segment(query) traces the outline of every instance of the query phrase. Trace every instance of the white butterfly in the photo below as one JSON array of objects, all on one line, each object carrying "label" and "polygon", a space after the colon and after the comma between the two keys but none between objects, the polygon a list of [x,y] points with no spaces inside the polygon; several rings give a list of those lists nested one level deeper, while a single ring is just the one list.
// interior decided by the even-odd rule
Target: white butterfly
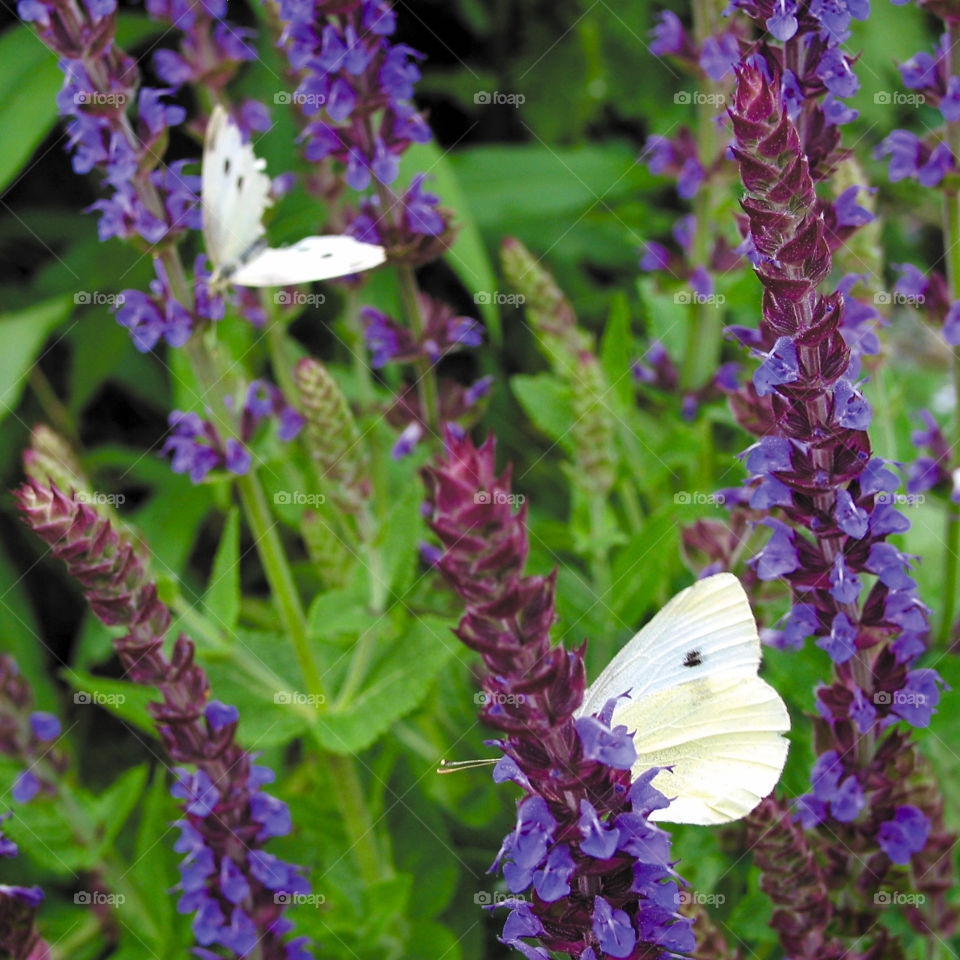
[{"label": "white butterfly", "polygon": [[653,812],[651,819],[677,823],[718,824],[741,818],[753,810],[778,782],[786,759],[789,742],[781,735],[791,728],[786,706],[775,690],[758,676],[760,645],[756,624],[743,587],[733,574],[723,573],[703,579],[678,594],[619,652],[586,692],[578,717],[600,712],[608,700],[628,692],[629,698],[619,699],[613,713],[613,725],[626,725],[632,733],[638,757],[632,771],[634,778],[655,766],[672,768],[660,771],[651,783],[671,800],[669,807]]},{"label": "white butterfly", "polygon": [[240,129],[221,106],[217,104],[207,125],[202,168],[202,201],[203,231],[206,249],[214,267],[213,282],[224,282],[253,287],[280,286],[333,278],[370,269],[384,262],[386,251],[380,246],[361,242],[349,236],[309,236],[288,247],[269,248],[264,238],[263,215],[272,202],[270,196],[271,180],[265,172],[265,161],[256,157],[251,144],[244,142]]}]

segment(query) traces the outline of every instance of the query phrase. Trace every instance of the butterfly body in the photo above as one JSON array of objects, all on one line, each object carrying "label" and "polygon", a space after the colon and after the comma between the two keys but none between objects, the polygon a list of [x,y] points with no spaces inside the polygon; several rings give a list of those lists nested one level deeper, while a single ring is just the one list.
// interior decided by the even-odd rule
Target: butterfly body
[{"label": "butterfly body", "polygon": [[672,800],[668,807],[654,812],[651,819],[713,825],[747,815],[777,784],[786,759],[788,742],[782,735],[791,728],[788,712],[777,692],[759,676],[760,640],[747,597],[736,576],[722,573],[700,581],[678,594],[621,650],[586,692],[579,715],[597,714],[610,699],[618,697],[611,721],[632,731],[638,757],[632,771],[635,777],[655,766],[662,767],[652,784]]},{"label": "butterfly body", "polygon": [[373,268],[385,262],[385,250],[380,246],[361,242],[352,237],[335,235],[307,237],[289,246],[273,248],[267,244],[262,218],[272,203],[270,178],[267,174],[265,161],[255,155],[252,145],[243,141],[242,131],[219,104],[212,113],[206,131],[201,185],[204,241],[213,267],[211,283],[216,287],[228,284],[256,287],[281,286],[339,277]]}]

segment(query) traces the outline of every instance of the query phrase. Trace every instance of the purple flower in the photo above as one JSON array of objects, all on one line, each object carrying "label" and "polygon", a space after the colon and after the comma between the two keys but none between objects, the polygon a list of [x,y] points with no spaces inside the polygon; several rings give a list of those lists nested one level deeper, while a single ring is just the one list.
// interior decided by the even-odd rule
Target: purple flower
[{"label": "purple flower", "polygon": [[863,188],[857,185],[853,185],[842,192],[834,203],[837,221],[841,226],[858,227],[866,225],[875,219],[873,214],[857,204],[856,200],[858,192]]},{"label": "purple flower", "polygon": [[24,770],[19,773],[15,779],[11,791],[11,795],[14,801],[21,804],[29,803],[37,794],[41,788],[40,780],[29,770]]},{"label": "purple flower", "polygon": [[854,430],[866,430],[869,426],[872,416],[872,411],[870,406],[853,384],[844,379],[839,379],[834,390],[834,417],[839,425]]},{"label": "purple flower", "polygon": [[831,47],[824,54],[817,67],[817,75],[833,95],[839,98],[847,98],[853,96],[859,88],[859,82],[846,57],[838,47]]},{"label": "purple flower", "polygon": [[960,77],[951,75],[948,79],[946,86],[946,92],[940,101],[939,108],[945,120],[950,123],[960,120]]},{"label": "purple flower", "polygon": [[799,565],[799,558],[793,542],[793,533],[787,525],[773,518],[767,518],[760,522],[770,528],[773,532],[767,543],[755,559],[757,575],[761,580],[774,580],[797,569]]},{"label": "purple flower", "polygon": [[851,659],[856,652],[856,630],[845,613],[839,612],[835,616],[831,625],[830,636],[817,639],[816,644],[827,652],[835,663],[840,664],[844,663]]},{"label": "purple flower", "polygon": [[733,72],[740,59],[739,46],[735,35],[731,33],[725,33],[718,37],[710,36],[706,37],[703,43],[700,59],[700,65],[709,78],[717,82],[727,75]]},{"label": "purple flower", "polygon": [[192,773],[183,768],[174,768],[180,780],[171,787],[171,794],[175,797],[186,801],[185,808],[188,812],[200,817],[207,817],[213,810],[219,801],[219,794],[208,774],[203,769]]},{"label": "purple flower", "polygon": [[416,421],[412,421],[404,429],[399,436],[390,454],[394,460],[398,460],[410,455],[423,435],[423,428],[421,424]]},{"label": "purple flower", "polygon": [[595,898],[592,929],[605,953],[615,958],[626,958],[633,952],[637,938],[629,917],[624,911],[614,909],[604,898],[599,896]]},{"label": "purple flower", "polygon": [[661,244],[654,241],[648,241],[644,246],[644,252],[640,262],[640,268],[646,271],[659,271],[668,269],[670,260],[670,254],[668,249]]},{"label": "purple flower", "polygon": [[58,717],[51,713],[38,711],[31,714],[30,719],[31,728],[35,737],[39,740],[44,741],[48,741],[56,739],[61,734],[61,725]]},{"label": "purple flower", "polygon": [[765,21],[767,28],[774,37],[784,43],[793,38],[798,28],[798,21],[796,17],[796,0],[777,0],[774,6],[772,15]]},{"label": "purple flower", "polygon": [[632,735],[625,726],[619,726],[611,730],[607,725],[592,717],[579,717],[576,722],[576,728],[582,744],[584,756],[617,769],[630,770],[637,757]]},{"label": "purple flower", "polygon": [[204,715],[212,730],[217,733],[229,725],[238,723],[239,713],[235,706],[225,704],[217,700],[213,700],[208,703],[204,709]]},{"label": "purple flower", "polygon": [[261,824],[262,828],[258,835],[258,840],[288,835],[292,829],[292,824],[289,809],[284,802],[267,794],[258,792],[253,794],[250,799],[250,811],[252,819]]},{"label": "purple flower", "polygon": [[920,852],[925,846],[930,829],[930,824],[926,816],[918,809],[911,805],[901,805],[896,808],[894,819],[882,823],[878,835],[878,842],[884,851],[895,864],[907,865],[914,854]]},{"label": "purple flower", "polygon": [[904,685],[897,693],[891,709],[913,727],[928,727],[940,698],[940,686],[947,686],[935,670],[927,668],[909,671]]},{"label": "purple flower", "polygon": [[780,337],[754,373],[754,384],[759,396],[766,396],[773,392],[775,387],[783,384],[795,382],[799,376],[799,363],[795,343],[788,337]]},{"label": "purple flower", "polygon": [[662,10],[657,15],[657,21],[650,33],[652,40],[649,47],[651,53],[657,56],[680,53],[686,45],[686,37],[682,23],[675,13],[669,10]]},{"label": "purple flower", "polygon": [[920,90],[934,86],[937,82],[937,76],[936,61],[930,54],[920,51],[907,61],[900,65],[900,69],[904,85],[909,89]]}]

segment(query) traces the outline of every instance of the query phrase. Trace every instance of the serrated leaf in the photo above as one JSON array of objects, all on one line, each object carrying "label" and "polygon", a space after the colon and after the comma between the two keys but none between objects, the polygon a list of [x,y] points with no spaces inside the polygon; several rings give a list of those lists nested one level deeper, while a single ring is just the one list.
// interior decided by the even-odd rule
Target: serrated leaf
[{"label": "serrated leaf", "polygon": [[336,702],[317,717],[320,740],[334,753],[355,753],[369,746],[397,720],[417,707],[429,694],[433,680],[450,657],[454,655],[458,645],[450,630],[451,623],[435,617],[425,617],[412,622],[405,631],[397,631],[391,639],[376,639],[379,647],[374,653],[374,662],[360,690],[345,702]]},{"label": "serrated leaf", "polygon": [[68,317],[72,307],[72,301],[67,298],[55,298],[17,312],[0,315],[0,420],[12,411],[18,402],[30,370],[36,357],[51,331]]},{"label": "serrated leaf", "polygon": [[217,627],[227,633],[231,633],[236,626],[239,617],[240,603],[239,526],[239,513],[236,507],[232,507],[227,516],[203,600],[205,613],[213,620]]}]

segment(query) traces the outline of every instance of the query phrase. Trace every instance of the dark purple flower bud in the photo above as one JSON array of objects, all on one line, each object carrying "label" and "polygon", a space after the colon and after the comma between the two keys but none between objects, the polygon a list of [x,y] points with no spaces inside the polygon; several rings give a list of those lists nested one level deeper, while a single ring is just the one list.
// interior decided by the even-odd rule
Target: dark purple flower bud
[{"label": "dark purple flower bud", "polygon": [[930,829],[929,820],[920,810],[911,805],[901,805],[896,808],[894,819],[882,823],[878,835],[878,843],[894,863],[901,865],[907,865],[914,854],[920,852],[925,846]]}]

